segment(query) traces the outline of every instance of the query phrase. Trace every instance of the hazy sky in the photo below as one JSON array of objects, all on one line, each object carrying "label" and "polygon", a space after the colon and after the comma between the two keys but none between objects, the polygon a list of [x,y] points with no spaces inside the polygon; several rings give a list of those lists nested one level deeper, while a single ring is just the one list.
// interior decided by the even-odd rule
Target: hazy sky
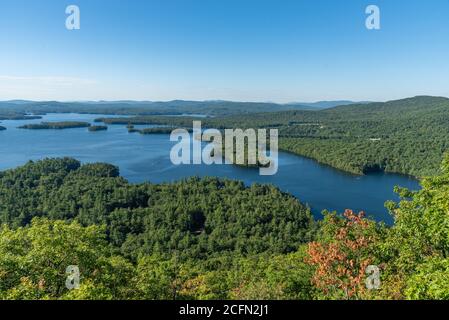
[{"label": "hazy sky", "polygon": [[[449,96],[449,0],[370,0],[159,0],[39,0],[0,0],[0,100],[17,99],[52,100],[116,100],[120,99],[153,100],[187,99],[198,100],[221,99],[232,100],[289,102],[340,99],[367,100],[386,100],[424,94]],[[381,12],[381,30],[375,31],[365,29],[365,8],[371,4],[379,5]],[[81,29],[70,31],[65,28],[65,8],[73,3],[81,9]]]}]

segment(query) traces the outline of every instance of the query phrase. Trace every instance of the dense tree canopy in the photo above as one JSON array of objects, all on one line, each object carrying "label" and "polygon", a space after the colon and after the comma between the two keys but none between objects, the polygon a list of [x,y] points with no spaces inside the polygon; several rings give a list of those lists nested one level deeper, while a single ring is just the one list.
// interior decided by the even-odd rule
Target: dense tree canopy
[{"label": "dense tree canopy", "polygon": [[[30,162],[22,167],[0,173],[0,220],[3,226],[1,235],[0,276],[4,277],[2,295],[6,298],[145,298],[152,299],[189,297],[193,298],[249,296],[252,286],[267,285],[258,283],[253,274],[255,263],[268,263],[273,258],[290,263],[304,264],[300,259],[293,259],[297,250],[313,237],[314,223],[309,209],[290,196],[271,186],[259,185],[246,186],[240,182],[210,178],[203,179],[193,178],[173,184],[148,184],[132,185],[119,176],[118,169],[111,165],[98,163],[82,165],[74,159],[66,158]],[[69,265],[78,265],[83,275],[80,290],[70,291],[64,288],[65,268]],[[302,287],[308,287],[307,278],[295,280],[300,284],[285,284],[292,296],[303,296]],[[246,262],[248,269],[236,278],[235,274]],[[48,262],[29,265],[33,261],[44,260],[48,255]],[[138,289],[132,294],[128,293],[135,285]],[[208,286],[204,293],[200,286]],[[267,271],[261,266],[261,275]],[[279,286],[273,282],[268,286]]]}]

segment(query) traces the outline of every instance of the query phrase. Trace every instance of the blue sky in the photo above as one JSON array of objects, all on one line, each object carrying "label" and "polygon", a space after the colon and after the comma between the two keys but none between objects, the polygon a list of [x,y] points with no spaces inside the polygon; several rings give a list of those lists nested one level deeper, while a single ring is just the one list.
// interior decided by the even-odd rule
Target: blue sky
[{"label": "blue sky", "polygon": [[[247,101],[271,101],[282,102],[344,99],[361,100],[387,100],[423,94],[449,96],[449,0],[369,0],[128,0],[0,0],[0,100],[17,99],[52,100],[163,100],[180,99],[203,100],[219,99]],[[378,5],[381,11],[381,30],[375,31],[365,29],[365,8],[371,4]],[[81,30],[68,31],[65,27],[65,8],[72,4],[78,5],[81,12]]]}]

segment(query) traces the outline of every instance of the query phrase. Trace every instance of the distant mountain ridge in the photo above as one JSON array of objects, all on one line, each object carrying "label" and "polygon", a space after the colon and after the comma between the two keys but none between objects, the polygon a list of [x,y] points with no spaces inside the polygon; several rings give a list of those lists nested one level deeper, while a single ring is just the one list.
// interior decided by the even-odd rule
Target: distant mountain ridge
[{"label": "distant mountain ridge", "polygon": [[268,102],[240,102],[219,100],[203,101],[178,100],[166,101],[134,101],[130,100],[108,101],[88,101],[70,102],[13,100],[0,102],[0,114],[34,114],[66,112],[129,115],[162,115],[203,114],[209,116],[226,116],[274,112],[300,112],[315,111],[343,118],[347,117],[351,118],[360,116],[370,118],[375,115],[404,112],[409,113],[414,113],[442,111],[447,112],[447,106],[449,102],[449,97],[418,96],[414,97],[384,102],[356,102],[348,100],[344,100],[309,102],[298,102],[283,104]]},{"label": "distant mountain ridge", "polygon": [[241,102],[214,100],[215,101],[192,101],[184,100],[162,101],[130,101],[126,100],[116,101],[88,101],[72,102],[11,100],[9,101],[0,102],[0,112],[5,113],[54,113],[61,112],[65,113],[69,112],[92,113],[117,114],[125,115],[129,114],[146,115],[157,115],[161,114],[170,115],[193,114],[202,114],[212,116],[217,116],[258,113],[263,112],[276,112],[294,110],[316,110],[315,108],[298,104],[281,104],[266,102]]},{"label": "distant mountain ridge", "polygon": [[0,101],[0,103],[22,104],[41,103],[76,103],[99,104],[172,104],[176,105],[209,104],[237,103],[258,104],[270,104],[284,106],[298,106],[318,108],[329,108],[337,106],[355,104],[363,104],[370,103],[373,101],[362,101],[340,100],[327,100],[312,102],[291,102],[287,103],[265,102],[232,101],[232,100],[181,100],[178,99],[165,101],[139,100],[88,100],[58,101],[52,100],[44,101],[26,100],[16,99],[14,100],[10,100]]},{"label": "distant mountain ridge", "polygon": [[334,100],[336,101],[330,100],[332,101],[327,101],[307,102],[297,102],[291,103],[289,104],[306,106],[319,109],[324,109],[347,105],[362,104],[364,104],[373,103],[369,101],[361,101],[341,100]]}]

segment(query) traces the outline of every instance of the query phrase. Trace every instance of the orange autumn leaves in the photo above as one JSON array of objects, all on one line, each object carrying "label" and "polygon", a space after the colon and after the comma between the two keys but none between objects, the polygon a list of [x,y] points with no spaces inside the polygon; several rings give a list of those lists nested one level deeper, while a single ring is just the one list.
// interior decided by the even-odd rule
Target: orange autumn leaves
[{"label": "orange autumn leaves", "polygon": [[327,214],[323,222],[323,231],[318,241],[312,242],[308,244],[306,263],[315,267],[315,272],[312,278],[312,283],[327,297],[350,299],[361,298],[366,291],[365,285],[366,273],[366,269],[374,260],[371,249],[376,240],[376,233],[375,226],[372,222],[365,218],[363,212],[356,214],[351,210],[346,210],[343,217],[339,217],[335,214]]}]

